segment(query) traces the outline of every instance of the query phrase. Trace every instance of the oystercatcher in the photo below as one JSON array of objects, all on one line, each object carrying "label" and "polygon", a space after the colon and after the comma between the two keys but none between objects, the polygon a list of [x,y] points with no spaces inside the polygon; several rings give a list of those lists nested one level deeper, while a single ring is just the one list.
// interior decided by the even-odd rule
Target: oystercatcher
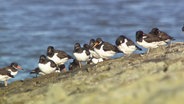
[{"label": "oystercatcher", "polygon": [[[36,74],[36,78],[38,75],[45,75],[47,74],[43,72],[38,68],[40,67],[36,67],[35,69],[30,72],[30,74]],[[65,73],[66,69],[64,64],[59,66],[61,67],[59,68],[58,68],[54,71],[52,72],[61,73],[59,72],[64,71]]]},{"label": "oystercatcher", "polygon": [[91,55],[91,60],[90,58],[89,64],[93,63],[96,64],[99,62],[102,62],[104,60],[99,56],[101,55],[99,55],[95,52],[93,47],[95,43],[95,40],[93,39],[92,38],[89,42],[89,51]]},{"label": "oystercatcher", "polygon": [[165,32],[162,31],[157,28],[152,28],[151,32],[150,30],[150,34],[151,34],[160,38],[161,38],[161,40],[165,41],[167,43],[171,41],[176,40],[174,38],[169,35]]},{"label": "oystercatcher", "polygon": [[123,35],[122,35],[118,37],[115,43],[116,43],[117,48],[121,51],[126,55],[130,55],[131,54],[136,50],[141,50],[139,51],[143,50],[137,46],[134,42],[125,36]]},{"label": "oystercatcher", "polygon": [[95,40],[93,39],[91,39],[89,43],[89,50],[92,56],[93,57],[98,59],[99,57],[100,59],[100,55],[99,55],[95,52],[93,47],[95,44]]},{"label": "oystercatcher", "polygon": [[17,71],[22,70],[21,66],[20,66],[15,62],[13,62],[8,66],[0,69],[0,77],[1,75],[0,80],[5,82],[5,86],[7,86],[7,80],[11,78],[15,78],[13,77],[19,72]]},{"label": "oystercatcher", "polygon": [[104,41],[100,38],[97,38],[93,47],[95,52],[101,57],[99,58],[107,59],[111,58],[113,56],[118,52],[119,52],[119,51],[116,46],[113,45],[109,43]]},{"label": "oystercatcher", "polygon": [[53,61],[57,64],[58,67],[62,69],[63,63],[64,65],[66,61],[67,62],[70,58],[71,59],[73,58],[65,52],[61,50],[55,50],[53,46],[48,46],[47,51],[47,58]]},{"label": "oystercatcher", "polygon": [[45,55],[41,55],[39,59],[38,67],[40,70],[41,71],[45,74],[49,74],[56,71],[57,69],[58,71],[58,68],[55,62],[51,60],[47,59]]},{"label": "oystercatcher", "polygon": [[90,59],[90,53],[88,47],[89,49],[88,45],[86,48],[84,45],[83,49],[79,43],[75,43],[74,48],[73,54],[75,57],[79,62],[80,69],[82,65],[81,66],[81,62],[88,62]]},{"label": "oystercatcher", "polygon": [[147,54],[148,52],[149,54],[149,50],[152,48],[157,48],[160,44],[164,44],[166,42],[162,40],[161,39],[161,38],[154,36],[150,34],[144,34],[143,31],[137,31],[136,34],[136,42],[140,45],[146,48],[148,48]]},{"label": "oystercatcher", "polygon": [[19,70],[23,70],[22,67],[15,62],[12,62],[10,65],[1,69],[0,70],[6,70],[11,72],[11,75],[15,76],[18,72]]}]

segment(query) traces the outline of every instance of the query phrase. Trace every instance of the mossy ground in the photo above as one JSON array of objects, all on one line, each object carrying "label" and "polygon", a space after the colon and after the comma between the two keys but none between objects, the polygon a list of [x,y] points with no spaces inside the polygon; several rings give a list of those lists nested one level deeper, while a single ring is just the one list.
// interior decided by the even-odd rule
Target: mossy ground
[{"label": "mossy ground", "polygon": [[27,79],[23,81],[17,81],[10,84],[6,87],[0,87],[0,104],[65,104],[183,104],[184,92],[184,83],[182,79],[184,79],[184,43],[174,43],[169,47],[160,47],[156,49],[151,50],[150,54],[138,55],[136,54],[106,61],[95,65],[86,65],[81,69],[77,69],[71,72],[63,73],[62,74],[54,73],[36,78],[31,79]]}]

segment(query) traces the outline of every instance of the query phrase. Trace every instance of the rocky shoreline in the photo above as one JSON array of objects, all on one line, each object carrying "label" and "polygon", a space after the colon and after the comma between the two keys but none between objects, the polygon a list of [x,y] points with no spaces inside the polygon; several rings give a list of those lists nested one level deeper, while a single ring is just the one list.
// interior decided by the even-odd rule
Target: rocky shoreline
[{"label": "rocky shoreline", "polygon": [[182,104],[184,96],[184,84],[182,80],[184,77],[184,43],[176,42],[170,46],[164,47],[160,47],[156,49],[151,50],[149,54],[140,55],[136,54],[106,61],[100,63],[96,65],[87,65],[79,69],[74,70],[70,72],[62,73],[63,74],[54,73],[36,78],[23,80],[24,81],[16,81],[8,85],[8,87],[0,87],[0,104],[61,104],[59,103],[66,104],[95,104],[93,103],[102,104],[149,104]]}]

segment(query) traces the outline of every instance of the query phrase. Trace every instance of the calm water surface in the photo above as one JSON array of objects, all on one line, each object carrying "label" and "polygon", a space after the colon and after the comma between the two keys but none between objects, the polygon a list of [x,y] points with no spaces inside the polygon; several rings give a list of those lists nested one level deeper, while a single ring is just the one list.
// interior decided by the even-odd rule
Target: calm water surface
[{"label": "calm water surface", "polygon": [[167,32],[176,38],[176,41],[184,41],[184,33],[182,33],[181,28],[184,23],[184,6],[183,8],[184,0],[1,0],[0,7],[0,68],[8,65],[14,61],[19,63],[25,70],[20,72],[17,76],[9,81],[21,80],[33,77],[29,75],[29,72],[37,66],[39,56],[46,53],[46,49],[48,45],[52,45],[58,49],[65,50],[68,54],[72,55],[73,47],[74,43],[77,42],[82,43],[80,44],[86,43],[92,38],[100,37],[109,42],[114,44],[116,38],[120,35],[125,35],[135,41],[135,32],[140,29],[148,33],[152,27],[158,27],[162,30]]}]

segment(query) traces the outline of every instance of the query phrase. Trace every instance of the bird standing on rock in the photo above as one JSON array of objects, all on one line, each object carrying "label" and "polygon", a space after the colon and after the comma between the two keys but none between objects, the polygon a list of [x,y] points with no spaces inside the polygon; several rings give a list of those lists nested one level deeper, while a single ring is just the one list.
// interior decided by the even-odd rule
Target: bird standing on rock
[{"label": "bird standing on rock", "polygon": [[116,43],[117,48],[121,51],[126,55],[130,55],[131,54],[136,50],[141,50],[139,51],[143,50],[137,46],[134,42],[123,35],[122,35],[118,37],[115,43]]},{"label": "bird standing on rock", "polygon": [[103,60],[100,56],[100,55],[95,52],[93,47],[95,43],[95,40],[93,39],[92,38],[89,42],[89,51],[91,55],[91,60],[89,61],[95,64],[99,63],[97,62],[102,62]]},{"label": "bird standing on rock", "polygon": [[150,34],[151,34],[158,37],[162,40],[166,42],[167,43],[171,41],[176,40],[174,38],[169,35],[165,32],[162,31],[157,28],[153,28],[150,32]]},{"label": "bird standing on rock", "polygon": [[38,67],[40,70],[41,71],[45,74],[49,74],[53,72],[55,72],[59,69],[58,68],[54,61],[47,59],[45,55],[41,55],[39,59]]},{"label": "bird standing on rock", "polygon": [[19,63],[13,62],[10,64],[11,65],[1,69],[3,70],[7,70],[11,72],[11,75],[15,76],[15,74],[16,76],[19,70],[23,70],[21,66],[19,65],[17,64]]},{"label": "bird standing on rock", "polygon": [[85,46],[84,45],[83,49],[79,43],[75,43],[74,47],[73,54],[75,57],[79,62],[80,69],[82,66],[81,62],[88,62],[90,59],[90,53],[87,45],[87,47]]},{"label": "bird standing on rock", "polygon": [[0,80],[3,81],[4,81],[5,86],[7,86],[7,82],[10,78],[14,78],[14,76],[19,72],[17,71],[22,70],[21,66],[19,65],[15,62],[14,62],[10,64],[11,65],[0,69]]},{"label": "bird standing on rock", "polygon": [[47,58],[55,62],[56,64],[60,69],[61,71],[64,63],[65,65],[65,61],[66,62],[70,59],[72,59],[72,57],[65,52],[61,50],[55,50],[53,46],[48,46],[47,51]]},{"label": "bird standing on rock", "polygon": [[54,61],[47,59],[45,55],[41,55],[39,60],[38,67],[31,71],[30,74],[36,74],[36,78],[38,74],[39,75],[44,75],[49,74],[53,72],[59,72],[60,73],[62,71],[66,71],[65,65],[63,64],[62,66],[61,64],[59,69],[58,67],[54,62]]},{"label": "bird standing on rock", "polygon": [[99,57],[100,59],[100,55],[95,52],[93,47],[95,44],[95,40],[93,39],[91,39],[89,43],[89,50],[92,56],[93,57],[98,59]]},{"label": "bird standing on rock", "polygon": [[161,38],[154,36],[150,34],[146,34],[142,32],[144,31],[139,30],[141,31],[137,31],[136,34],[136,42],[140,45],[146,48],[148,48],[147,53],[148,54],[150,49],[155,48],[157,48],[160,44],[164,44],[165,43],[166,45],[166,42],[162,40],[161,39]]},{"label": "bird standing on rock", "polygon": [[117,47],[109,43],[102,40],[101,38],[97,38],[93,47],[95,52],[101,57],[99,58],[107,59],[111,58],[113,56],[118,52],[120,52],[117,48]]}]

